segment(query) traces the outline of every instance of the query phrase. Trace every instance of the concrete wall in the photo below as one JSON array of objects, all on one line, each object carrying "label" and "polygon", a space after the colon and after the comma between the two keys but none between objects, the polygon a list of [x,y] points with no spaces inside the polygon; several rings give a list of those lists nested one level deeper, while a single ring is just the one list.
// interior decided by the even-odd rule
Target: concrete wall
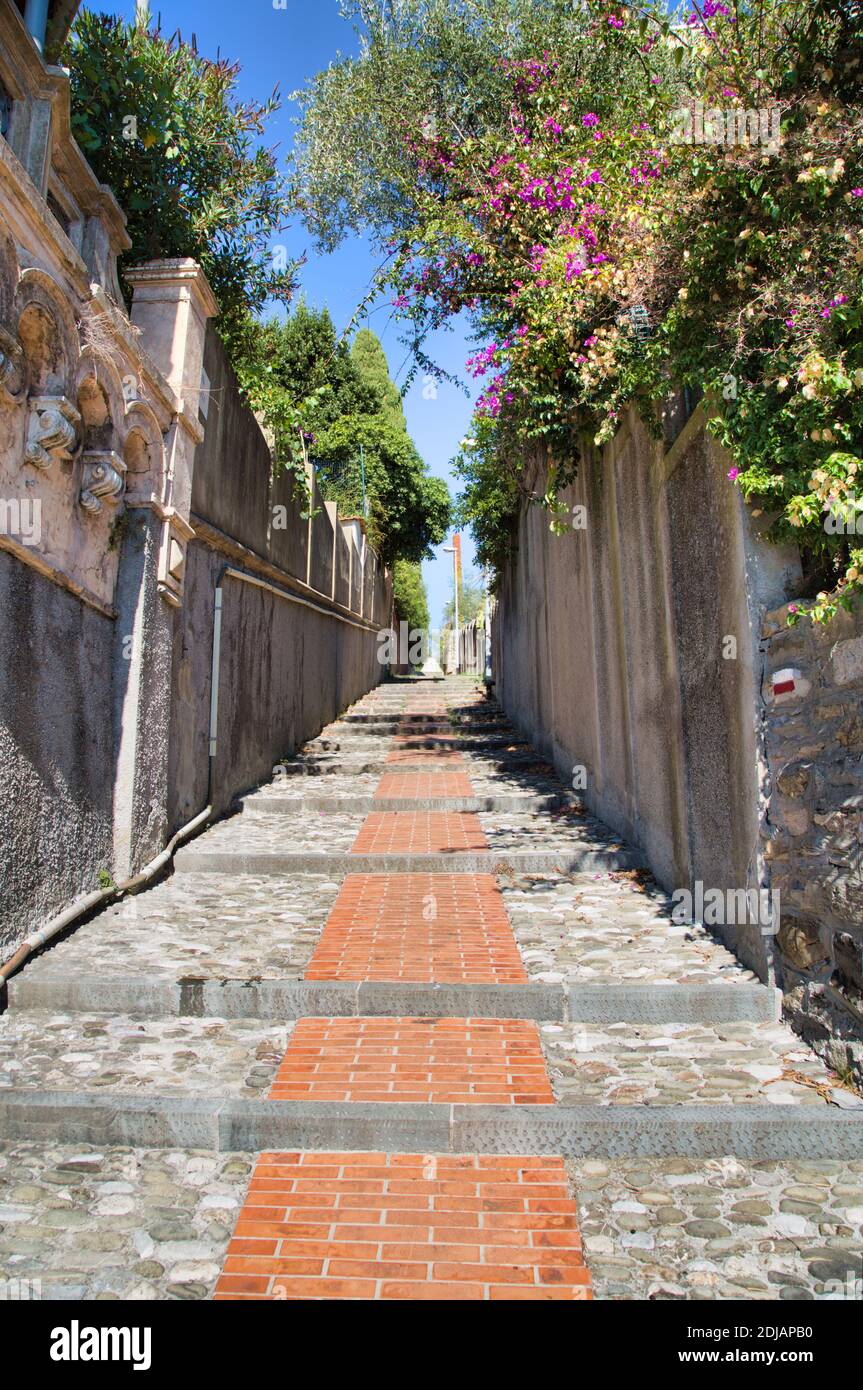
[{"label": "concrete wall", "polygon": [[[219,698],[218,742],[213,793],[216,811],[226,810],[235,795],[270,777],[275,764],[293,752],[380,680],[384,672],[376,658],[375,629],[352,627],[332,608],[323,613],[229,577],[224,579]],[[176,829],[205,807],[207,790],[209,712],[215,587],[228,559],[224,552],[197,540],[191,543],[186,582],[186,600],[176,634],[175,684],[171,746],[172,828]]]},{"label": "concrete wall", "polygon": [[235,377],[214,328],[210,323],[207,332],[203,366],[210,384],[205,398],[200,400],[199,413],[206,409],[204,438],[196,456],[192,494],[192,511],[260,555],[267,555],[270,520],[271,456],[266,441],[251,412],[241,399]]},{"label": "concrete wall", "polygon": [[[242,401],[222,349],[211,326],[204,355],[210,389],[204,441],[196,459],[192,519],[197,536],[188,545],[183,604],[174,629],[169,821],[174,831],[207,805],[208,749],[215,590],[221,579],[223,588],[218,740],[212,794],[216,811],[226,810],[235,796],[271,776],[274,765],[294,751],[382,678],[384,671],[377,660],[377,630],[387,624],[392,582],[369,547],[365,550],[375,602],[363,619],[350,605],[348,541],[334,504],[323,502],[313,477],[305,509],[289,476],[273,477],[269,451],[256,419]],[[279,589],[278,595],[222,573],[230,565]],[[238,488],[233,472],[239,460],[248,491]],[[357,593],[362,593],[363,570],[355,552]]]},{"label": "concrete wall", "polygon": [[[759,794],[762,773],[758,707],[760,625],[764,609],[784,600],[800,567],[787,552],[768,557],[731,482],[722,452],[706,434],[700,407],[670,449],[651,437],[633,413],[600,457],[589,456],[564,497],[574,529],[561,537],[550,532],[548,515],[536,505],[522,510],[516,552],[502,579],[494,626],[494,662],[498,696],[514,721],[582,794],[591,810],[644,851],[659,881],[669,889],[757,887],[765,881],[759,845]],[[771,945],[756,927],[721,928],[730,945],[766,979],[771,969]],[[543,460],[534,460],[534,489],[542,492]]]}]

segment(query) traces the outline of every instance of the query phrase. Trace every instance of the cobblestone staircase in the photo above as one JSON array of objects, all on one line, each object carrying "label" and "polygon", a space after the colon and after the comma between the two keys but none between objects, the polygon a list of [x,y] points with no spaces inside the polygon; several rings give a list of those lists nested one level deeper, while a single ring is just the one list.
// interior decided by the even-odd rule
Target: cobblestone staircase
[{"label": "cobblestone staircase", "polygon": [[223,820],[178,853],[173,877],[86,923],[12,979],[0,1034],[0,1277],[41,1280],[47,1297],[570,1299],[598,1297],[859,1297],[863,1215],[863,1104],[776,1018],[777,998],[701,927],[677,925],[635,851],[590,817],[470,679],[399,681],[374,690]]}]

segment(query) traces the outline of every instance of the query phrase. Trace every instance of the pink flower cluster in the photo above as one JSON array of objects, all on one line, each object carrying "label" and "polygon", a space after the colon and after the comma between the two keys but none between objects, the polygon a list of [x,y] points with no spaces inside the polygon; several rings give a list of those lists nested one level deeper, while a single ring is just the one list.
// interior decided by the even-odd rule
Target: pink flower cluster
[{"label": "pink flower cluster", "polygon": [[830,300],[827,306],[821,310],[821,317],[825,319],[829,319],[833,308],[843,305],[847,302],[847,296],[844,294],[839,294]]}]

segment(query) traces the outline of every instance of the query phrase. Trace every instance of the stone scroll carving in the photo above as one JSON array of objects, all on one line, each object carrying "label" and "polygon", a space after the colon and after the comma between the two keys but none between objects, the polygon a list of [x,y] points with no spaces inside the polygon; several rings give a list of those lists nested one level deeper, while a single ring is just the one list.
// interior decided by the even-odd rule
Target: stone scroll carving
[{"label": "stone scroll carving", "polygon": [[126,464],[115,451],[85,451],[82,458],[83,468],[83,481],[79,499],[81,507],[91,514],[97,514],[102,511],[104,503],[116,504],[124,493],[126,477]]},{"label": "stone scroll carving", "polygon": [[0,409],[13,407],[22,400],[27,380],[26,363],[21,346],[11,334],[0,328]]},{"label": "stone scroll carving", "polygon": [[81,416],[70,401],[64,397],[35,396],[29,402],[30,413],[24,457],[24,463],[32,465],[43,471],[49,470],[54,462],[71,461],[74,456]]}]

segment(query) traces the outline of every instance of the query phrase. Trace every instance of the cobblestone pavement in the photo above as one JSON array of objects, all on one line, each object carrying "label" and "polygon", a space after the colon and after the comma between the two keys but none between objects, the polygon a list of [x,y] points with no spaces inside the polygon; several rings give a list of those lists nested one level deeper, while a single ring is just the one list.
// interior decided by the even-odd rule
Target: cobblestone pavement
[{"label": "cobblestone pavement", "polygon": [[349,852],[364,821],[363,814],[319,811],[289,818],[283,815],[250,809],[242,814],[230,817],[218,823],[206,833],[205,845],[209,852],[224,851],[235,854],[247,853],[300,852],[310,855],[326,855],[338,852]]},{"label": "cobblestone pavement", "polygon": [[271,876],[190,874],[170,878],[148,891],[111,907],[49,951],[30,967],[39,979],[63,978],[76,974],[132,974],[175,979],[191,977],[301,979],[340,888],[340,878],[321,873]]},{"label": "cobblestone pavement", "polygon": [[[673,922],[668,897],[644,870],[523,873],[505,867],[505,855],[529,851],[563,855],[588,846],[609,866],[621,841],[595,820],[469,680],[388,685],[368,695],[194,843],[211,856],[86,922],[23,969],[0,1021],[0,1098],[28,1140],[0,1140],[0,1281],[41,1278],[43,1298],[695,1299],[858,1298],[863,1294],[863,1154],[831,1146],[831,1119],[851,1120],[863,1103],[783,1022],[722,1021],[770,1018],[771,997],[707,928]],[[471,1109],[542,1126],[578,1105],[597,1133],[632,1134],[631,1157],[564,1162],[560,1153],[416,1153],[416,1137],[427,1103]],[[96,1104],[129,1116],[144,1100],[148,1117],[224,1099],[242,1120],[212,1141],[251,1145],[257,1114],[282,1147],[261,1154],[94,1146],[81,1118]],[[689,1105],[710,1106],[716,1156],[693,1158],[680,1118]],[[561,1023],[563,993],[542,985],[585,986],[602,1024]],[[501,856],[498,874],[452,871],[452,852],[484,845]],[[292,854],[289,873],[248,874],[221,856]],[[336,1017],[278,1017],[280,999],[322,1001],[331,989]],[[779,1150],[763,1118],[741,1148],[762,1162],[730,1154],[748,1109],[785,1125]],[[651,1108],[666,1127],[650,1158],[633,1123]],[[397,854],[383,872],[350,872],[351,851]],[[201,990],[208,982],[296,982],[292,991]],[[521,999],[558,1001],[558,1011],[513,1018]],[[98,1009],[113,980],[133,1017]],[[290,1148],[304,1122],[328,1147]],[[812,1161],[779,1159],[816,1132]],[[543,797],[531,802],[486,811],[482,798]],[[369,1017],[339,1011],[359,997],[373,1000]],[[231,1019],[201,1014],[229,997]],[[431,1016],[410,1015],[416,985]],[[371,725],[353,714],[398,715]],[[52,1138],[46,1139],[42,1103],[49,1103]],[[417,806],[388,807],[377,792]],[[340,1107],[318,1130],[322,1106]],[[740,990],[729,1011],[717,999]]]},{"label": "cobblestone pavement", "polygon": [[534,814],[513,814],[509,812],[480,813],[479,820],[486,834],[489,848],[496,852],[539,851],[559,851],[566,848],[584,847],[588,848],[623,849],[625,844],[598,821],[588,816],[556,816],[544,810]]},{"label": "cobblestone pavement", "polygon": [[253,1165],[249,1155],[61,1145],[41,1142],[0,1143],[0,1281],[17,1281],[20,1296],[22,1281],[39,1280],[36,1293],[44,1299],[121,1299],[126,1300],[203,1299],[212,1295]]},{"label": "cobblestone pavement", "polygon": [[622,1022],[600,1029],[581,1025],[545,1023],[542,1027],[542,1039],[556,1100],[562,1104],[632,1105],[637,1104],[672,1105],[757,1101],[786,1105],[823,1105],[830,1097],[836,1079],[810,1049],[796,1038],[784,1024],[760,1024],[743,1022],[706,1027],[675,1024],[636,1027]]},{"label": "cobblestone pavement", "polygon": [[742,1163],[731,1155],[700,1163],[684,1160],[582,1161],[569,1165],[578,1198],[580,1226],[597,1299],[669,1299],[860,1300],[863,1296],[863,1162]]},{"label": "cobblestone pavement", "polygon": [[751,983],[757,978],[701,925],[676,924],[671,920],[669,898],[637,872],[572,875],[516,874],[499,876],[499,884],[525,967],[532,978],[546,982],[619,983],[624,981],[646,983]]},{"label": "cobblestone pavement", "polygon": [[295,776],[279,775],[256,791],[243,798],[243,806],[253,811],[259,798],[270,800],[275,797],[287,803],[296,803],[299,808],[305,798],[325,796],[336,799],[346,796],[360,796],[373,797],[380,782],[380,770],[366,773],[348,774],[338,772],[312,779],[306,775]]},{"label": "cobblestone pavement", "polygon": [[266,1026],[254,1021],[187,1018],[147,1021],[97,1013],[64,1015],[35,1010],[11,1014],[0,1034],[0,1086],[68,1091],[96,1089],[121,1092],[156,1091],[181,1091],[185,1094],[250,1097],[267,1092],[287,1045],[291,1025]]}]

